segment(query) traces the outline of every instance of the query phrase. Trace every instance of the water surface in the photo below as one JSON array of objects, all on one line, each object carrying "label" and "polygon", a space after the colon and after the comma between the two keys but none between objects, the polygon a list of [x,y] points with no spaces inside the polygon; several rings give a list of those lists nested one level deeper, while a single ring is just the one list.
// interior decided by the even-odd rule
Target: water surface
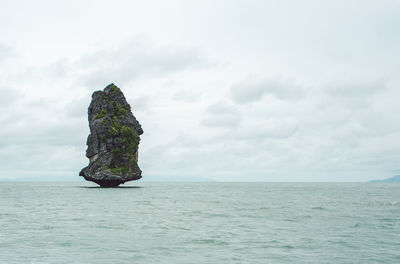
[{"label": "water surface", "polygon": [[308,183],[152,183],[136,182],[122,188],[103,189],[86,182],[62,183],[26,183],[0,182],[0,263],[214,263],[400,263],[400,184]]}]

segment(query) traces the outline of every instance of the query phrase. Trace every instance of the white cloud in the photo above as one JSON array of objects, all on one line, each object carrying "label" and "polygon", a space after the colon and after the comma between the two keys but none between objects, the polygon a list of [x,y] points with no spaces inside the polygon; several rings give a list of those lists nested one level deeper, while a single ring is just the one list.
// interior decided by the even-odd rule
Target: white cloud
[{"label": "white cloud", "polygon": [[261,79],[253,77],[249,77],[235,84],[231,87],[230,94],[231,97],[234,102],[239,104],[243,104],[260,101],[265,95],[270,95],[282,100],[298,100],[306,94],[306,90],[302,87],[294,85],[289,82],[278,79]]},{"label": "white cloud", "polygon": [[10,46],[6,45],[2,43],[0,43],[0,63],[1,63],[7,59],[16,55],[16,53],[14,49]]},{"label": "white cloud", "polygon": [[141,78],[155,78],[181,71],[206,66],[207,62],[200,50],[194,48],[176,47],[166,46],[160,47],[148,42],[141,40],[132,39],[115,48],[106,49],[93,52],[85,55],[80,58],[78,62],[74,63],[72,67],[76,67],[80,70],[81,80],[87,87],[98,87],[111,80],[122,85]]},{"label": "white cloud", "polygon": [[228,116],[216,116],[208,117],[201,122],[201,125],[209,127],[217,127],[230,128],[234,128],[238,126],[240,124],[241,120],[240,118],[230,115],[226,115]]},{"label": "white cloud", "polygon": [[242,119],[240,113],[236,107],[220,100],[219,102],[212,104],[207,107],[205,112],[207,113],[206,117],[202,120],[200,124],[207,127],[225,128],[234,129],[241,126]]}]

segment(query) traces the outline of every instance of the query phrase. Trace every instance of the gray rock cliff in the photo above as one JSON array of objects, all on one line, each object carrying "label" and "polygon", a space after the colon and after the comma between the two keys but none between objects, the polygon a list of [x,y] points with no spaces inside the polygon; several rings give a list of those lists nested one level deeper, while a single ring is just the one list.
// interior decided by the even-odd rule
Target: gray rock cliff
[{"label": "gray rock cliff", "polygon": [[132,113],[130,105],[127,102],[121,90],[113,84],[109,84],[103,91],[97,91],[93,93],[92,100],[88,109],[88,116],[90,132],[87,141],[87,148],[86,155],[89,159],[89,165],[81,170],[79,175],[84,177],[87,181],[92,181],[103,187],[114,187],[131,180],[140,180],[142,172],[138,166],[138,148],[140,140],[140,136],[143,132],[141,126]]}]

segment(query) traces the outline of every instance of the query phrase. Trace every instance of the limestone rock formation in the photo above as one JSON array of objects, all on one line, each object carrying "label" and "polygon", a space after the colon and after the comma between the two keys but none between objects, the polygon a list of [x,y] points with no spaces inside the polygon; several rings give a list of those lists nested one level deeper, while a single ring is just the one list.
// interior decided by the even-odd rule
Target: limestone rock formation
[{"label": "limestone rock formation", "polygon": [[90,131],[87,141],[87,148],[86,155],[90,161],[88,166],[82,169],[79,175],[84,177],[87,181],[92,181],[103,187],[113,187],[131,180],[137,180],[141,178],[141,171],[137,164],[138,160],[138,148],[140,136],[143,132],[141,126],[131,112],[131,108],[120,89],[113,84],[109,84],[103,91],[97,91],[93,93],[92,100],[88,109],[88,116]]}]

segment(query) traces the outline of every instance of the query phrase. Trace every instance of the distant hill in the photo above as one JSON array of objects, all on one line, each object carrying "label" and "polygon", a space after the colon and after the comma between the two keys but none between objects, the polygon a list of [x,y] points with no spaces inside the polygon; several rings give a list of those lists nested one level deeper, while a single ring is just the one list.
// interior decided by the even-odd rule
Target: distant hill
[{"label": "distant hill", "polygon": [[388,182],[386,183],[400,182],[400,175],[396,175],[396,176],[389,178],[381,180],[373,180],[369,182]]}]

